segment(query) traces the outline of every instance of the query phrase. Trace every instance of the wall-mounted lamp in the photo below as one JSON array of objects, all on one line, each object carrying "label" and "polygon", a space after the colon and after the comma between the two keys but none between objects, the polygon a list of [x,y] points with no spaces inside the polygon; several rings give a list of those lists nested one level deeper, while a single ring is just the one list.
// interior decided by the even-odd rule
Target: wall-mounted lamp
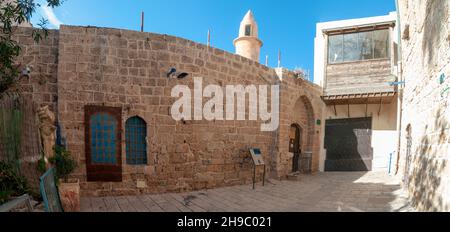
[{"label": "wall-mounted lamp", "polygon": [[176,68],[171,68],[167,74],[167,77],[170,78],[174,78],[181,79],[185,78],[190,75],[189,74],[185,72],[177,72]]}]

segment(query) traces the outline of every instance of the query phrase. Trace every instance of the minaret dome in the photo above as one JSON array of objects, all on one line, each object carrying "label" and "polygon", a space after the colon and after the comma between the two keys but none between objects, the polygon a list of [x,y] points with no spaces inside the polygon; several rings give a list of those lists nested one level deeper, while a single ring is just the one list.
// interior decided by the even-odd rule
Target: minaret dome
[{"label": "minaret dome", "polygon": [[259,40],[258,35],[258,27],[255,19],[253,14],[251,10],[249,10],[242,20],[240,25],[239,36],[238,38],[234,40],[234,45],[236,49],[236,54],[240,55],[255,61],[259,62],[260,56],[260,50],[263,44],[261,40]]}]

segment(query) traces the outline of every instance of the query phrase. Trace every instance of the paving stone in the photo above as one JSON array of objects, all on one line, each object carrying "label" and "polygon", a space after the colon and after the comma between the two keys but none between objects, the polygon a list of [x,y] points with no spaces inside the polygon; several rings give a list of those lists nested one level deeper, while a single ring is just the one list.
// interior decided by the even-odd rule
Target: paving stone
[{"label": "paving stone", "polygon": [[107,197],[99,198],[82,198],[81,205],[82,211],[125,211],[172,212],[276,212],[408,212],[415,211],[408,200],[407,196],[400,187],[398,180],[383,173],[377,172],[367,173],[322,173],[311,176],[304,176],[298,181],[279,181],[271,180],[268,185],[252,190],[251,185],[247,185],[219,188],[206,191],[200,191],[185,193],[174,193],[151,195]]}]

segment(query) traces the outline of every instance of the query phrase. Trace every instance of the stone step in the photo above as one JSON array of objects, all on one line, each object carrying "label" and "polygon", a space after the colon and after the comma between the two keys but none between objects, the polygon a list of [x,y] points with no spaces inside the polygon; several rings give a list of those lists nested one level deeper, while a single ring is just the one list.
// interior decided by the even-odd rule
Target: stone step
[{"label": "stone step", "polygon": [[296,172],[294,173],[288,174],[287,176],[287,180],[292,181],[297,181],[301,180],[301,174],[300,172]]}]

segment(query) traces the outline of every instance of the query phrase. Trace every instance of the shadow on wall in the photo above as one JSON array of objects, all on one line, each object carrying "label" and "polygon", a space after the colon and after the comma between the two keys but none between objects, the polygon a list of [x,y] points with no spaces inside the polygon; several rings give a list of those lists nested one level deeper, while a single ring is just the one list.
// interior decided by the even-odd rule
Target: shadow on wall
[{"label": "shadow on wall", "polygon": [[447,120],[440,110],[436,113],[435,122],[436,133],[438,133],[438,137],[437,141],[432,141],[428,135],[428,125],[426,128],[419,145],[415,153],[413,172],[411,174],[412,181],[408,187],[411,195],[414,206],[421,211],[445,211],[449,210],[442,197],[443,192],[440,192],[440,187],[442,183],[442,178],[448,162],[444,159],[439,159],[439,156],[444,155],[438,148],[445,143],[447,143],[446,131],[448,130],[449,124]]},{"label": "shadow on wall", "polygon": [[434,54],[439,51],[436,47],[439,43],[439,41],[442,37],[440,34],[447,31],[445,23],[449,16],[448,13],[448,4],[449,0],[428,0],[426,3],[426,17],[423,25],[424,25],[422,48],[423,54],[424,64],[433,65],[437,62],[437,54]]}]

